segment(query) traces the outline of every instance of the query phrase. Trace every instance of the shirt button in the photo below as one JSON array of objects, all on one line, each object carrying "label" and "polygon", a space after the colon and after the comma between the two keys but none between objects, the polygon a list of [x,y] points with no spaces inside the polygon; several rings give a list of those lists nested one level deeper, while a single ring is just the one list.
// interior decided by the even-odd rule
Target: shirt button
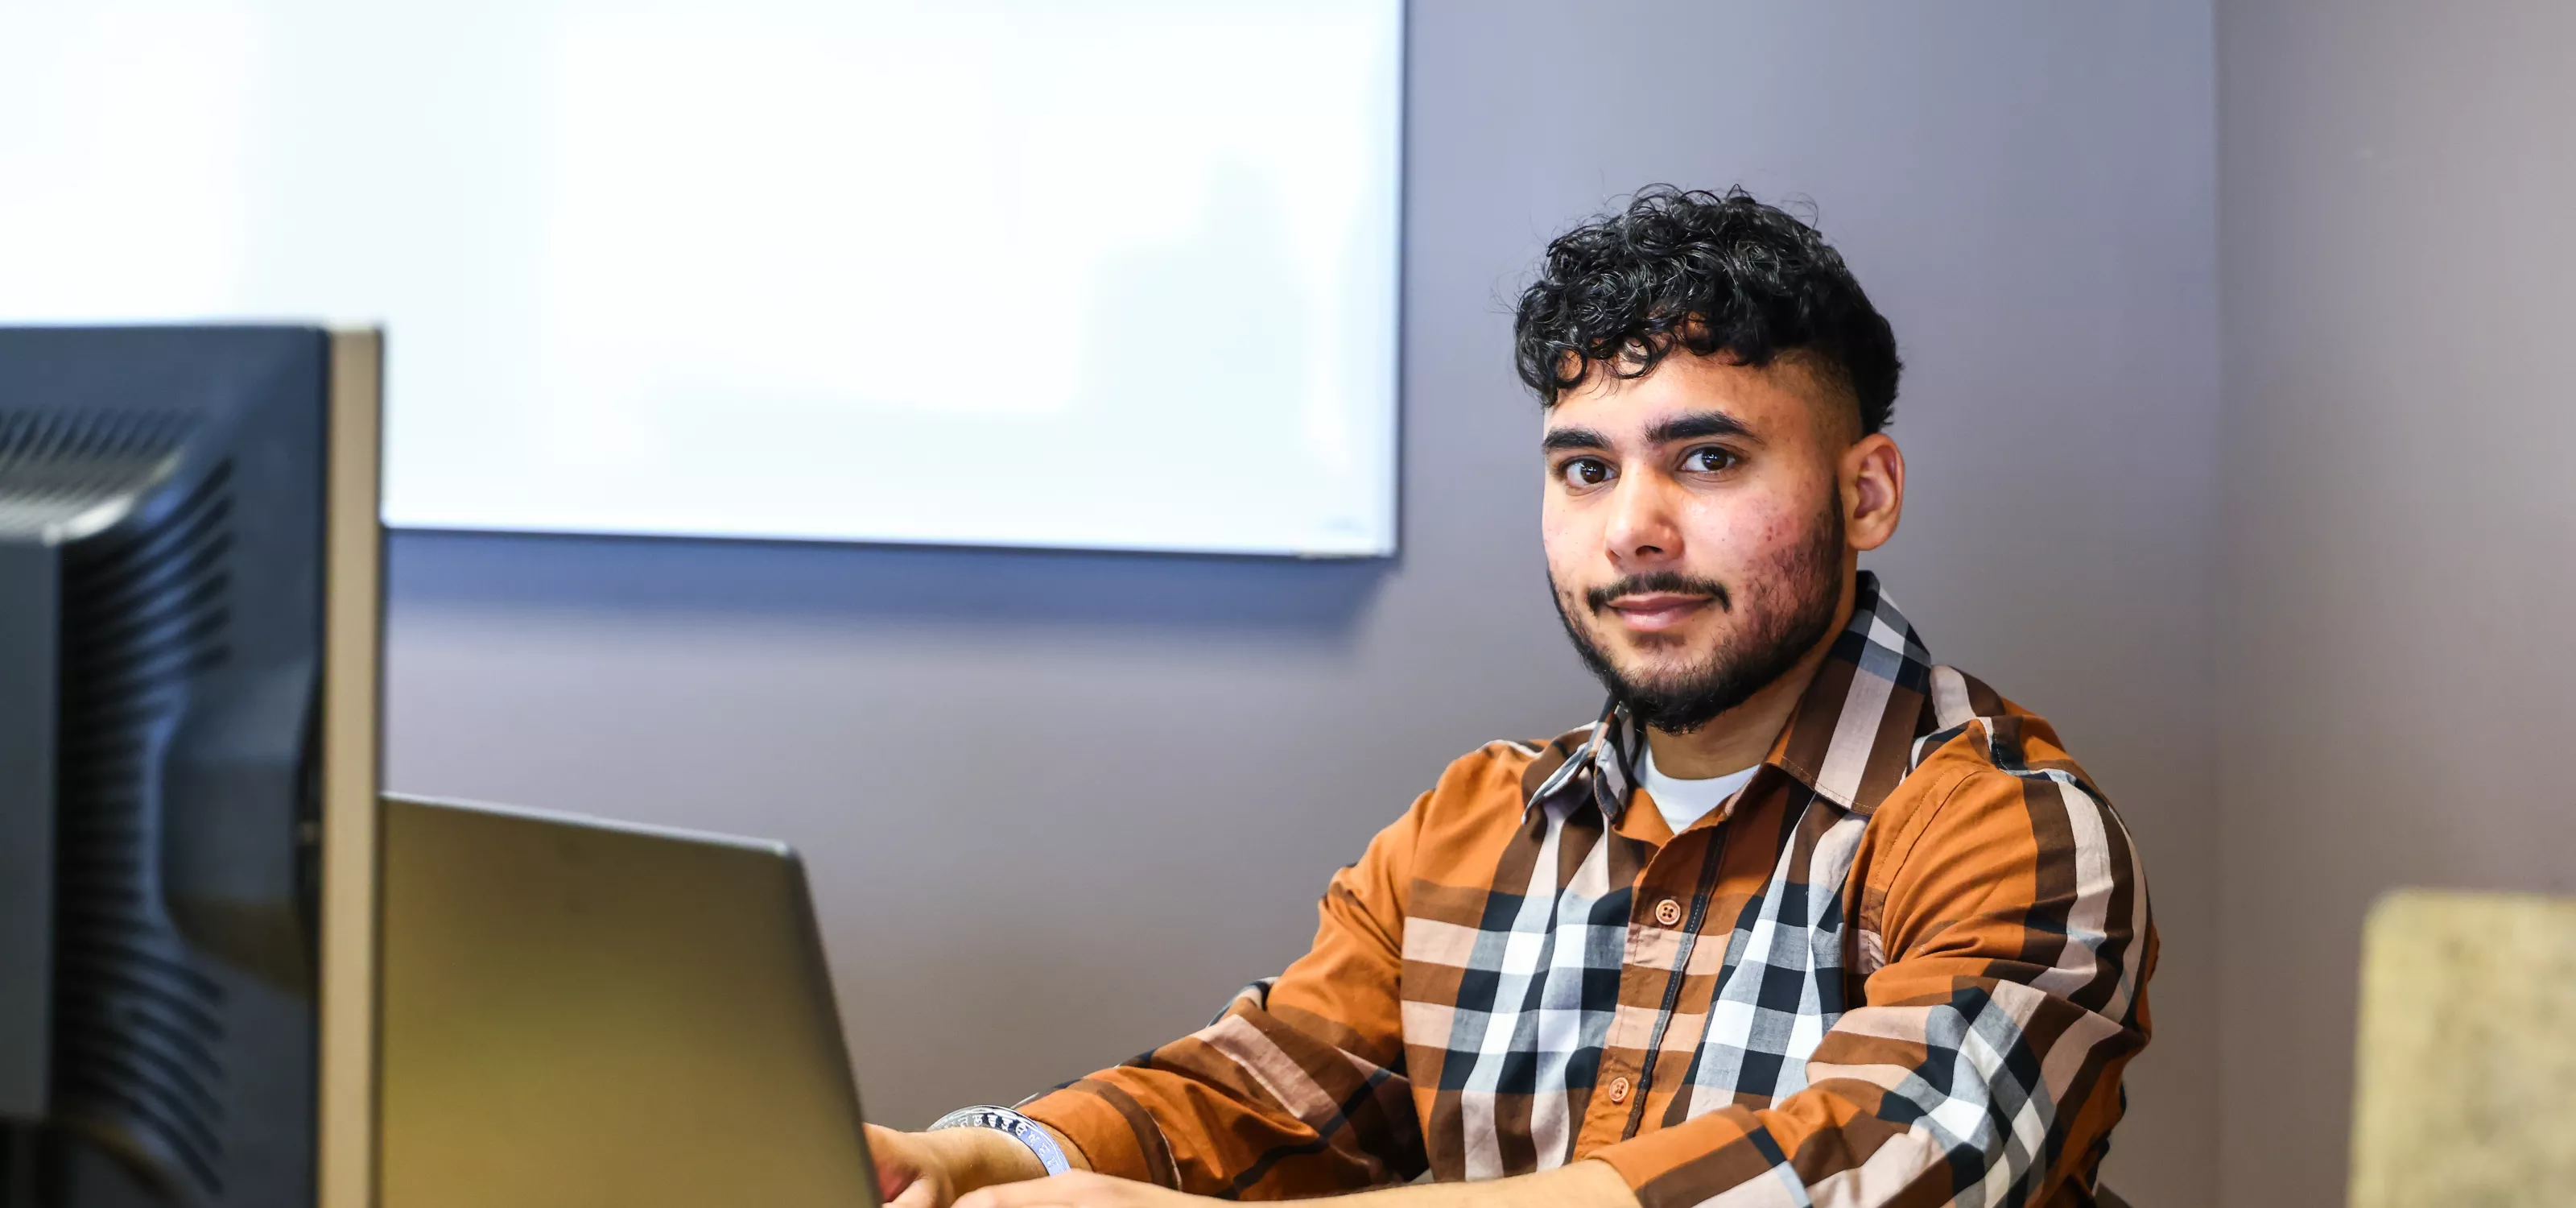
[{"label": "shirt button", "polygon": [[1630,1089],[1629,1079],[1624,1076],[1620,1076],[1613,1079],[1608,1088],[1608,1098],[1613,1104],[1623,1103],[1627,1097]]},{"label": "shirt button", "polygon": [[1654,910],[1654,917],[1661,926],[1670,927],[1677,925],[1682,919],[1682,909],[1679,903],[1670,897],[1658,902]]}]

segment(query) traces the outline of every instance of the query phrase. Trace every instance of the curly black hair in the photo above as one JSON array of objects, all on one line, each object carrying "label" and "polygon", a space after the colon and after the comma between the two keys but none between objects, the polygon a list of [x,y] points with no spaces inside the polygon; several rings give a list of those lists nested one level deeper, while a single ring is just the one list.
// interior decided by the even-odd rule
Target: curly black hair
[{"label": "curly black hair", "polygon": [[1596,363],[1623,378],[1643,377],[1677,345],[1701,356],[1723,351],[1739,363],[1762,367],[1783,354],[1804,350],[1855,397],[1862,433],[1879,432],[1891,417],[1901,366],[1890,326],[1869,301],[1841,258],[1810,225],[1736,187],[1723,194],[1658,185],[1638,191],[1621,211],[1604,214],[1550,242],[1539,278],[1521,294],[1515,324],[1517,369],[1546,407],[1580,384]]}]

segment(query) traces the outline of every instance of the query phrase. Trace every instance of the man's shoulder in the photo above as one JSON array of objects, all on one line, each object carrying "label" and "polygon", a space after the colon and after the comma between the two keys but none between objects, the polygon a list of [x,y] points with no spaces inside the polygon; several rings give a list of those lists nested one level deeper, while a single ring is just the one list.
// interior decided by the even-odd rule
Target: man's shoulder
[{"label": "man's shoulder", "polygon": [[2101,796],[2089,773],[2074,759],[2047,718],[1998,692],[1978,678],[1952,666],[1935,666],[1930,673],[1927,732],[1915,740],[1908,773],[1885,807],[1887,812],[1904,813],[1932,810],[1970,784],[2004,788],[2017,780],[2045,780],[2078,788],[2090,795]]},{"label": "man's shoulder", "polygon": [[1595,725],[1588,723],[1548,739],[1494,739],[1457,757],[1445,767],[1423,805],[1446,819],[1489,819],[1497,814],[1516,819],[1536,789],[1582,751],[1591,739]]}]

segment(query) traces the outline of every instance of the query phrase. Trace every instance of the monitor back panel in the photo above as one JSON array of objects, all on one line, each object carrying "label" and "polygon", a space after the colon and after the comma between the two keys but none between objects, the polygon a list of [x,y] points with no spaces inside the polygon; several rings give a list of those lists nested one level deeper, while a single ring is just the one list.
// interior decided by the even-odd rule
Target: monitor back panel
[{"label": "monitor back panel", "polygon": [[369,1208],[371,1155],[381,535],[378,494],[381,334],[302,325],[86,326],[0,326],[0,731],[0,1076],[0,1116],[15,1121],[1,1142],[42,1178],[0,1178],[0,1205]]},{"label": "monitor back panel", "polygon": [[383,1208],[654,1208],[724,1204],[845,1208],[877,1202],[856,1098],[800,868],[785,847],[389,796],[385,815],[380,1151]]}]

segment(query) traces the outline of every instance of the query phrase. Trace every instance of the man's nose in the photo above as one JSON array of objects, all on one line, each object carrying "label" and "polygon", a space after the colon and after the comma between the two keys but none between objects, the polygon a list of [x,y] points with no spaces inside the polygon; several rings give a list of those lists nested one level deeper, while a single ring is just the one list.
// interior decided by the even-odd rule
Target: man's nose
[{"label": "man's nose", "polygon": [[1680,533],[1673,516],[1666,490],[1649,475],[1626,476],[1614,485],[1605,537],[1613,563],[1659,563],[1678,558],[1682,552]]}]

